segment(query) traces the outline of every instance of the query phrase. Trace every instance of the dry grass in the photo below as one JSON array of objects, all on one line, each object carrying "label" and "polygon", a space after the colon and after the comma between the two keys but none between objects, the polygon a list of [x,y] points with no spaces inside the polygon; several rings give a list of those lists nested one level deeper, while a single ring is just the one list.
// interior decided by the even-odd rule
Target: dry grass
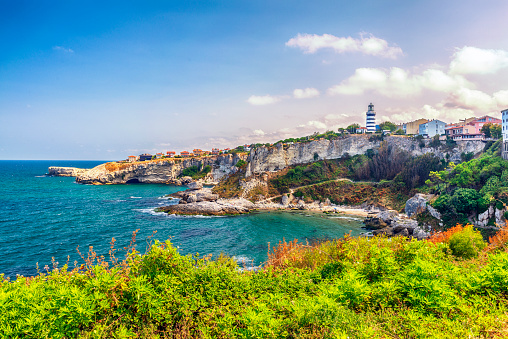
[{"label": "dry grass", "polygon": [[[450,239],[451,236],[456,233],[463,232],[464,228],[461,224],[457,224],[457,225],[443,232],[434,233],[428,240],[430,242],[435,244],[438,243],[447,243]],[[470,225],[465,225],[468,226]]]},{"label": "dry grass", "polygon": [[499,250],[506,251],[508,248],[508,226],[504,226],[506,227],[501,228],[496,234],[490,237],[489,238],[489,245],[487,249],[487,251],[492,251]]},{"label": "dry grass", "polygon": [[109,172],[113,172],[122,170],[130,168],[133,164],[134,163],[122,163],[110,162],[105,164],[105,169]]}]

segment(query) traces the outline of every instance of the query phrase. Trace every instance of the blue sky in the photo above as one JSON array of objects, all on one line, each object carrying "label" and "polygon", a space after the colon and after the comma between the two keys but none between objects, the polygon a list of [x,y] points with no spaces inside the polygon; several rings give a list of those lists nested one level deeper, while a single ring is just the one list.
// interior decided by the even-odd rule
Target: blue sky
[{"label": "blue sky", "polygon": [[253,142],[273,142],[279,139],[333,129],[355,122],[364,123],[364,113],[370,101],[375,104],[378,121],[404,122],[422,117],[436,118],[449,122],[469,116],[488,114],[499,115],[499,111],[508,107],[508,36],[503,24],[508,8],[507,1],[288,1],[230,1],[135,1],[82,2],[0,1],[0,159],[122,159],[134,153],[190,150],[194,148],[230,147]]}]

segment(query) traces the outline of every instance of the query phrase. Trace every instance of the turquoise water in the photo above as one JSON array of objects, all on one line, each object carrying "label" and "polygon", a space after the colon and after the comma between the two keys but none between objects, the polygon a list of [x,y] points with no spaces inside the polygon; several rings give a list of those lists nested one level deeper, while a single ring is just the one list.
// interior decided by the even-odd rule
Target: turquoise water
[{"label": "turquoise water", "polygon": [[49,166],[64,166],[90,168],[104,161],[0,161],[0,170],[3,180],[0,184],[0,272],[13,278],[17,274],[36,275],[36,262],[41,267],[51,264],[52,256],[62,266],[70,256],[71,265],[75,260],[82,262],[76,250],[78,244],[81,252],[86,252],[91,245],[100,254],[107,255],[112,237],[116,239],[116,248],[122,248],[128,245],[133,231],[139,229],[136,249],[142,252],[146,249],[146,239],[156,230],[155,238],[161,240],[171,238],[182,254],[194,253],[218,255],[222,252],[241,260],[250,260],[254,266],[266,261],[268,243],[275,244],[284,239],[316,240],[341,237],[350,230],[353,236],[361,233],[361,220],[353,217],[335,216],[304,212],[259,212],[247,215],[222,217],[200,217],[174,216],[154,212],[154,208],[172,203],[163,196],[184,189],[175,186],[144,184],[93,186],[76,184],[73,178],[44,176]]}]

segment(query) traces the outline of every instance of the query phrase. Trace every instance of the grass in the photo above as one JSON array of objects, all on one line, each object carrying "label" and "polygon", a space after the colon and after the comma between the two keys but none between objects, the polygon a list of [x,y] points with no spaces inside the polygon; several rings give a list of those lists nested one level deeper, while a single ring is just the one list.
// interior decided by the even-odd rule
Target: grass
[{"label": "grass", "polygon": [[463,234],[465,227],[456,229],[434,241],[415,241],[399,237],[345,238],[314,244],[282,241],[270,250],[267,263],[258,271],[242,271],[232,259],[222,256],[180,255],[171,242],[154,242],[143,255],[139,253],[132,242],[123,260],[118,260],[113,240],[109,258],[100,257],[91,249],[81,265],[54,267],[35,277],[19,277],[14,283],[2,278],[0,284],[0,336],[8,338],[305,338],[500,338],[508,336],[507,280],[508,276],[507,230],[492,239],[491,244],[469,260],[451,254],[449,240]]}]

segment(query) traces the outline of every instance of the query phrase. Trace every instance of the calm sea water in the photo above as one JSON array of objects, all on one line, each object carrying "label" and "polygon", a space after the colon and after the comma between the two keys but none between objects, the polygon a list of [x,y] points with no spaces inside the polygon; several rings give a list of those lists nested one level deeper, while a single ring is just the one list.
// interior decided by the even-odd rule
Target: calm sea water
[{"label": "calm sea water", "polygon": [[222,252],[241,260],[250,260],[254,266],[266,261],[268,243],[275,244],[281,240],[304,239],[314,240],[341,237],[350,230],[353,236],[361,233],[361,220],[353,217],[335,216],[304,212],[262,212],[239,216],[223,217],[200,217],[174,216],[154,212],[155,208],[172,203],[164,196],[184,188],[165,185],[140,184],[95,186],[75,184],[74,178],[44,176],[49,166],[66,166],[84,168],[91,168],[103,162],[93,161],[0,161],[1,180],[0,185],[0,272],[13,278],[18,274],[27,276],[37,274],[36,263],[41,267],[51,264],[52,257],[62,265],[70,258],[70,265],[76,260],[82,262],[76,250],[77,246],[85,253],[90,245],[100,254],[107,255],[112,237],[116,239],[116,248],[123,248],[129,244],[133,231],[139,229],[136,248],[142,252],[146,249],[146,240],[156,230],[155,238],[162,241],[171,238],[182,254],[194,253],[218,255]]}]

